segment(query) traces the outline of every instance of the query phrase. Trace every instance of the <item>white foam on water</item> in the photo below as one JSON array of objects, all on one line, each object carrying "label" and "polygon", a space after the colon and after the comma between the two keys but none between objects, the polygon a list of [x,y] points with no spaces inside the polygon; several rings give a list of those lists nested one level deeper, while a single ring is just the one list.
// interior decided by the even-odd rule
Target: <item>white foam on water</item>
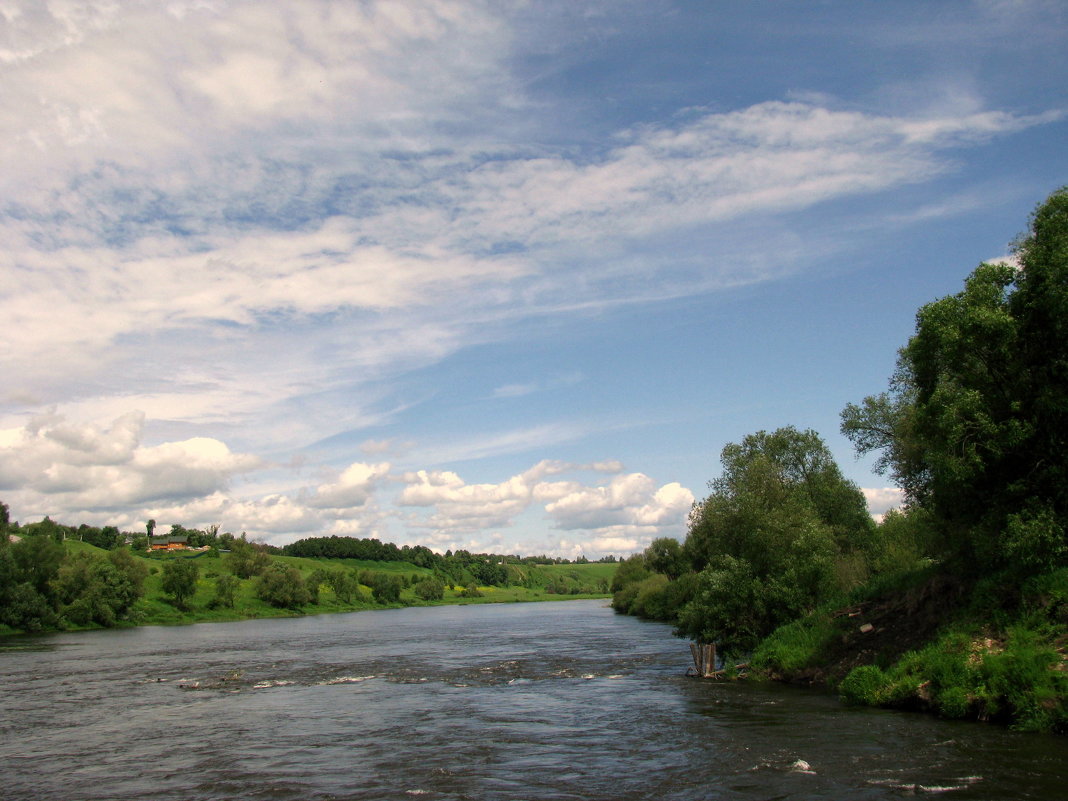
[{"label": "white foam on water", "polygon": [[319,682],[316,684],[323,685],[332,685],[354,683],[358,683],[376,678],[374,675],[369,675],[365,676],[341,676]]}]

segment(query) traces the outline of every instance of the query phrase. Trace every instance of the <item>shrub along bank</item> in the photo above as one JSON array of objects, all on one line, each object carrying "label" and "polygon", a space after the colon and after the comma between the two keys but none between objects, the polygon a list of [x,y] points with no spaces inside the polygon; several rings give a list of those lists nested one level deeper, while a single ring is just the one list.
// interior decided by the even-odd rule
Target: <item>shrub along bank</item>
[{"label": "shrub along bank", "polygon": [[[0,530],[0,634],[118,626],[190,623],[432,604],[512,602],[605,597],[614,563],[524,565],[510,570],[500,585],[482,585],[469,573],[461,573],[461,580],[409,562],[284,556],[239,538],[229,541],[230,550],[147,552],[116,544],[109,550],[81,541],[20,530],[19,541],[12,541]],[[508,582],[508,575],[516,575],[517,583]]]}]

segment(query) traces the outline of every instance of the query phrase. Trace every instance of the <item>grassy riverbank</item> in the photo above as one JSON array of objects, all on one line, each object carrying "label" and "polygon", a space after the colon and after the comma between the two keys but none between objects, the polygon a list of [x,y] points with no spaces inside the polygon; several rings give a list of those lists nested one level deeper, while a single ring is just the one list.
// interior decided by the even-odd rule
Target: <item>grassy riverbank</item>
[{"label": "grassy riverbank", "polygon": [[[598,563],[510,566],[510,578],[516,582],[501,586],[476,586],[443,583],[440,600],[421,598],[417,590],[419,583],[435,577],[434,571],[405,562],[271,556],[263,571],[279,568],[294,569],[302,583],[313,590],[314,597],[306,603],[284,605],[263,600],[259,575],[239,579],[235,574],[235,557],[229,553],[203,552],[192,554],[180,551],[171,553],[133,554],[134,561],[144,569],[143,594],[132,606],[124,619],[117,622],[119,626],[170,625],[347,612],[399,607],[483,603],[505,603],[604,598],[615,565]],[[398,587],[397,600],[376,600],[371,584],[356,582],[350,593],[338,593],[328,581],[317,582],[317,578],[340,573],[364,580],[384,576],[394,579]],[[195,565],[197,575],[192,592],[179,603],[164,587],[165,566],[180,561]],[[68,556],[82,555],[104,560],[108,552],[86,543],[70,540],[62,545]],[[219,580],[233,582],[231,603],[219,603]],[[65,622],[62,627],[68,630],[98,628],[96,624],[82,625]],[[0,636],[18,633],[15,629],[0,625]]]}]

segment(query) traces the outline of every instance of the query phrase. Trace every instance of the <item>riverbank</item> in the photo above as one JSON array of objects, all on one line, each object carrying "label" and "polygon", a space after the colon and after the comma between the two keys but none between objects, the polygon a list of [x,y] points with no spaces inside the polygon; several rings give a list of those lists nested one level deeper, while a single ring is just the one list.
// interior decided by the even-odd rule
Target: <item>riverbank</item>
[{"label": "riverbank", "polygon": [[901,576],[897,583],[873,588],[846,606],[826,606],[771,633],[754,652],[751,664],[754,674],[786,683],[830,688],[850,704],[928,712],[945,718],[994,722],[1022,730],[1068,734],[1068,570],[1052,571],[1015,586],[1005,577],[991,576],[974,586],[932,569]]},{"label": "riverbank", "polygon": [[[430,569],[404,562],[279,556],[267,556],[255,575],[248,575],[234,554],[214,552],[180,552],[132,555],[133,560],[143,576],[139,596],[123,615],[105,625],[95,619],[54,616],[55,623],[37,630],[83,630],[235,621],[266,618],[278,618],[408,607],[500,603],[516,603],[608,598],[607,588],[614,565],[604,563],[528,565],[513,568],[511,577],[515,582],[503,586],[445,583]],[[66,541],[63,546],[70,564],[101,564],[110,552],[79,541]],[[304,594],[285,598],[264,593],[262,575],[271,571],[287,574]],[[176,595],[173,586],[166,583],[168,568],[176,563],[195,567],[195,576],[186,592]],[[0,625],[0,637],[26,632]],[[437,580],[437,592],[428,593],[424,582]],[[375,584],[387,584],[387,591],[376,591]]]}]

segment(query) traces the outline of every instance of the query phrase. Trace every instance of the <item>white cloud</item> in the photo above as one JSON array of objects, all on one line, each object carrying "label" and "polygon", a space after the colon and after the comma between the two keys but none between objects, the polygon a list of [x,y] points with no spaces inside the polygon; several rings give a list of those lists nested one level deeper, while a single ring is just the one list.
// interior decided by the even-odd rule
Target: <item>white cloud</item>
[{"label": "white cloud", "polygon": [[[467,484],[454,472],[418,471],[404,475],[407,486],[396,500],[398,506],[431,509],[427,515],[410,515],[405,522],[409,527],[430,529],[442,536],[512,526],[517,517],[529,508],[541,505],[557,529],[584,532],[579,552],[604,554],[644,547],[653,537],[680,533],[694,500],[692,492],[675,482],[658,487],[649,477],[639,473],[613,475],[606,484],[586,485],[576,480],[546,481],[550,476],[593,470],[617,474],[621,466],[615,462],[587,465],[545,461],[499,484]],[[563,552],[572,547],[561,540],[552,545],[554,552]],[[526,543],[537,551],[537,543]]]},{"label": "white cloud", "polygon": [[878,488],[862,488],[861,490],[866,500],[869,513],[879,520],[889,509],[900,507],[904,501],[904,494],[900,488],[892,487],[880,487]]},{"label": "white cloud", "polygon": [[371,499],[378,485],[389,473],[390,467],[389,463],[369,464],[356,462],[343,471],[336,482],[319,486],[306,502],[310,506],[317,508],[339,510],[355,507],[362,507]]},{"label": "white cloud", "polygon": [[614,476],[607,486],[585,487],[564,496],[546,506],[546,510],[553,519],[557,528],[568,530],[600,530],[604,529],[641,531],[647,534],[669,527],[680,528],[684,523],[694,501],[692,492],[675,482],[657,488],[652,479],[641,473]]},{"label": "white cloud", "polygon": [[92,424],[72,424],[58,413],[36,418],[22,427],[0,431],[0,488],[15,491],[16,497],[37,507],[104,509],[141,504],[163,498],[195,498],[226,487],[232,477],[260,466],[258,457],[232,453],[222,441],[203,436],[146,447],[141,441],[144,424],[144,413],[132,412],[114,420],[108,429]]}]

